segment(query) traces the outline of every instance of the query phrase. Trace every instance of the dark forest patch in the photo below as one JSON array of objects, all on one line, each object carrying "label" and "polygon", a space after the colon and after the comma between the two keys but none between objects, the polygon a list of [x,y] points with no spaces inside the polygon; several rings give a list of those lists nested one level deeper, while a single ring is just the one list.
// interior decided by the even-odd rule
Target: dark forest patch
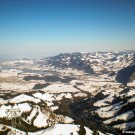
[{"label": "dark forest patch", "polygon": [[118,81],[118,82],[123,84],[126,85],[127,85],[127,84],[129,81],[130,77],[134,74],[135,70],[135,65],[130,65],[132,66],[128,66],[118,71],[117,75],[116,76],[116,81]]},{"label": "dark forest patch", "polygon": [[46,83],[44,84],[37,84],[32,88],[35,89],[42,89],[50,85],[50,83]]},{"label": "dark forest patch", "polygon": [[25,82],[26,81],[35,80],[43,80],[47,82],[58,82],[59,81],[63,83],[70,83],[71,81],[76,79],[76,77],[64,76],[61,77],[53,75],[50,76],[49,75],[41,77],[37,76],[28,76],[24,77]]}]

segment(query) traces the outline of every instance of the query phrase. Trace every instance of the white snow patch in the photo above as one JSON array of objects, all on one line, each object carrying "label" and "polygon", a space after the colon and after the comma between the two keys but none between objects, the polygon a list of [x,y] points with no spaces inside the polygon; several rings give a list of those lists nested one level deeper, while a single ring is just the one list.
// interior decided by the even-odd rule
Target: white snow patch
[{"label": "white snow patch", "polygon": [[[37,134],[46,135],[71,135],[72,132],[73,134],[74,135],[79,135],[78,132],[80,128],[80,126],[79,125],[67,124],[57,124],[53,126],[49,128],[48,128],[45,130],[40,131],[33,133],[29,133],[29,135],[39,135]],[[89,128],[85,127],[86,133],[86,135],[93,135],[92,129],[91,131]]]},{"label": "white snow patch", "polygon": [[40,109],[38,107],[38,112],[39,112],[38,116],[36,118],[33,123],[34,125],[35,126],[39,128],[44,127],[46,127],[48,125],[47,122],[48,117],[46,115],[42,113]]},{"label": "white snow patch", "polygon": [[66,94],[60,94],[56,96],[56,100],[58,101],[62,100],[65,95]]},{"label": "white snow patch", "polygon": [[105,121],[104,122],[105,124],[109,124],[114,121],[122,120],[127,121],[133,118],[134,118],[134,114],[133,111],[129,111],[127,112],[112,118]]},{"label": "white snow patch", "polygon": [[3,98],[0,98],[0,104],[7,104],[8,102],[8,100],[4,100]]},{"label": "white snow patch", "polygon": [[131,129],[135,127],[135,121],[134,122],[130,122],[119,124],[112,127],[116,128],[121,129],[123,130],[126,130]]},{"label": "white snow patch", "polygon": [[40,101],[40,99],[37,99],[27,95],[23,94],[20,94],[22,95],[17,96],[12,99],[10,99],[10,103],[18,103],[28,101],[32,101],[36,103],[39,103]]},{"label": "white snow patch", "polygon": [[87,97],[87,94],[83,93],[78,93],[73,96],[77,97]]},{"label": "white snow patch", "polygon": [[30,116],[27,117],[26,121],[30,123],[31,123],[32,118],[36,115],[37,111],[37,108],[33,108],[32,112],[31,112]]},{"label": "white snow patch", "polygon": [[59,107],[57,106],[51,106],[51,110],[53,111],[59,109]]},{"label": "white snow patch", "polygon": [[135,97],[131,97],[133,98],[128,99],[128,102],[131,103],[135,102]]},{"label": "white snow patch", "polygon": [[41,89],[50,93],[56,93],[69,92],[74,93],[75,92],[79,92],[79,90],[75,88],[71,85],[69,84],[70,85],[62,84],[54,84],[50,85],[43,89]]},{"label": "white snow patch", "polygon": [[115,116],[120,109],[120,107],[118,110],[104,111],[103,111],[102,107],[98,109],[94,112],[97,113],[99,117],[104,118],[109,118]]},{"label": "white snow patch", "polygon": [[27,84],[23,85],[25,84],[21,84],[7,83],[1,83],[0,86],[1,89],[8,90],[22,91],[25,90],[30,90],[34,87],[35,83],[31,83]]},{"label": "white snow patch", "polygon": [[72,97],[72,95],[70,93],[66,93],[68,94],[65,94],[65,98],[67,98],[71,99]]},{"label": "white snow patch", "polygon": [[19,73],[23,73],[21,72],[23,71],[15,69],[12,69],[8,70],[2,70],[2,72],[0,72],[0,77],[6,78],[7,77],[19,76],[18,75]]},{"label": "white snow patch", "polygon": [[52,100],[53,102],[55,99],[53,94],[51,94],[47,93],[43,94],[39,92],[34,94],[33,95],[33,96],[39,99],[41,99],[45,101],[46,101],[46,102],[48,106],[52,106],[53,104]]},{"label": "white snow patch", "polygon": [[45,101],[50,101],[50,102],[54,100],[55,100],[54,97],[54,95],[52,94],[47,93],[43,94],[39,92],[32,95],[35,97],[41,99]]},{"label": "white snow patch", "polygon": [[7,115],[6,111],[9,109],[19,109],[21,112],[17,114],[19,115],[23,112],[26,112],[31,110],[31,108],[28,103],[21,103],[23,104],[19,104],[17,105],[15,104],[14,106],[8,105],[9,106],[2,105],[0,108],[0,117],[7,117]]},{"label": "white snow patch", "polygon": [[27,112],[31,110],[31,108],[29,104],[27,103],[21,103],[23,104],[18,104],[18,108],[22,111],[20,112]]},{"label": "white snow patch", "polygon": [[67,116],[65,116],[64,119],[64,123],[69,124],[69,123],[73,123],[75,121],[73,119]]}]

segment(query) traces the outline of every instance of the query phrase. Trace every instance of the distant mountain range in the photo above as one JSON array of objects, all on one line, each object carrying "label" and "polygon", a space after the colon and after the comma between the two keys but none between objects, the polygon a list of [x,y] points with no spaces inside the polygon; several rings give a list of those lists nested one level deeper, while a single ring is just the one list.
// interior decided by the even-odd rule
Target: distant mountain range
[{"label": "distant mountain range", "polygon": [[112,75],[113,72],[116,73],[120,70],[128,66],[132,65],[135,61],[135,51],[125,51],[121,52],[102,52],[84,53],[78,53],[80,52],[72,53],[62,53],[58,55],[51,57],[45,58],[41,60],[37,63],[42,65],[46,64],[51,67],[63,69],[71,68],[72,69],[81,70],[89,74],[108,74]]}]

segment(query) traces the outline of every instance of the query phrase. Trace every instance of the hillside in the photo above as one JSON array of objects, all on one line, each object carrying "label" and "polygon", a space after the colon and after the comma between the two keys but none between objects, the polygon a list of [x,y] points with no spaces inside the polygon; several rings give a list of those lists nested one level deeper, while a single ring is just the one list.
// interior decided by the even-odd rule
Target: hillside
[{"label": "hillside", "polygon": [[[120,135],[128,130],[131,131],[135,130],[135,93],[134,68],[133,64],[135,60],[135,51],[125,51],[123,52],[104,52],[82,53],[65,53],[52,57],[32,60],[28,59],[8,61],[0,62],[1,71],[0,72],[0,135],[10,134],[11,132],[15,132],[18,134],[39,135],[37,134],[46,135],[87,135],[100,134],[98,135],[109,134]],[[123,83],[117,79],[119,73],[121,77],[121,71],[126,70],[128,66],[133,68],[128,68],[128,71],[132,70],[132,74],[129,75],[127,85],[123,85]],[[125,72],[122,72],[122,78],[126,76]]]}]

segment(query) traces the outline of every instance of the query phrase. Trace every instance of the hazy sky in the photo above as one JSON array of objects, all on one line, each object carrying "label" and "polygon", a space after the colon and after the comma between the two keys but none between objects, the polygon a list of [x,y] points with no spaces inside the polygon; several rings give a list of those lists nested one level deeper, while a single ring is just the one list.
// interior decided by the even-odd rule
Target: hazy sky
[{"label": "hazy sky", "polygon": [[52,52],[62,52],[85,51],[95,51],[118,50],[127,50],[135,49],[135,0],[0,0],[0,53],[15,53]]}]

